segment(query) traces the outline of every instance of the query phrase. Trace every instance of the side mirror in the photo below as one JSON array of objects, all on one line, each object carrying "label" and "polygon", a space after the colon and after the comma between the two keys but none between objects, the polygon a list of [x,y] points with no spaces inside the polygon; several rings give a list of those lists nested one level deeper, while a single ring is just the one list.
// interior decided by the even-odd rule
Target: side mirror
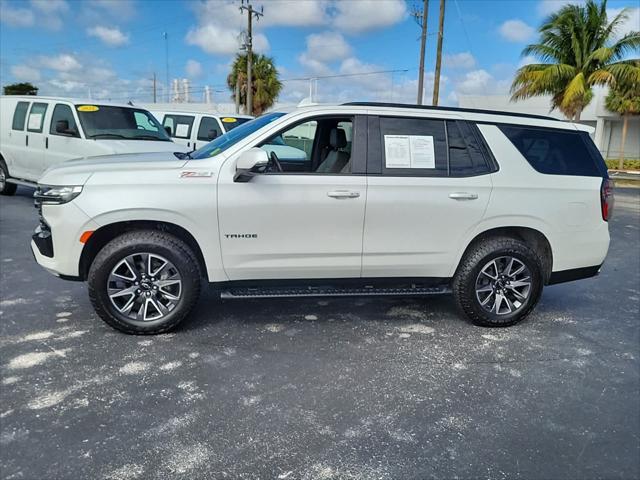
[{"label": "side mirror", "polygon": [[164,129],[167,134],[171,137],[172,136],[172,132],[171,127],[167,126],[165,126]]},{"label": "side mirror", "polygon": [[69,132],[69,124],[67,120],[58,120],[56,123],[55,132],[61,134],[68,134]]},{"label": "side mirror", "polygon": [[236,164],[236,173],[234,177],[234,182],[247,182],[256,174],[262,173],[269,162],[269,158],[268,153],[260,148],[254,147],[242,152],[239,157]]}]

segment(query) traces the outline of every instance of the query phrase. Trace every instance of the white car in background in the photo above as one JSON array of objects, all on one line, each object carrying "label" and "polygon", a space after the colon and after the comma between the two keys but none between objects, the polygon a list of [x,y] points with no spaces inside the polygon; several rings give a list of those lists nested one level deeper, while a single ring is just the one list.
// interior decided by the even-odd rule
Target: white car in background
[{"label": "white car in background", "polygon": [[153,115],[146,110],[128,105],[54,97],[26,96],[0,96],[0,194],[13,195],[18,184],[34,184],[47,168],[70,159],[115,154],[153,152],[184,152],[186,148],[173,142]]},{"label": "white car in background", "polygon": [[247,115],[224,115],[207,112],[181,111],[162,111],[150,109],[151,112],[163,126],[165,130],[174,142],[185,146],[190,150],[195,150],[236,127],[254,118]]},{"label": "white car in background", "polygon": [[[194,150],[201,148],[207,143],[230,131],[236,127],[245,123],[254,118],[246,115],[224,115],[205,112],[173,111],[150,111],[161,122],[167,133],[175,142]],[[299,149],[288,144],[292,143],[281,138],[269,146],[268,152],[275,152],[281,158],[291,162],[303,169],[307,156],[306,150],[310,149],[313,136],[309,139],[305,137],[305,132],[293,132],[293,136],[300,141],[291,140],[301,147]]]}]

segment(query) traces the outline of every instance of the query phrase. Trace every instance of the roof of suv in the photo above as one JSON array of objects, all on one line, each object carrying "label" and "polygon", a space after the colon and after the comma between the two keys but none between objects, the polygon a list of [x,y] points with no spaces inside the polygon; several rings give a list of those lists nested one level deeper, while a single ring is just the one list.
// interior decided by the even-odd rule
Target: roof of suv
[{"label": "roof of suv", "polygon": [[405,108],[442,111],[475,113],[500,115],[547,120],[560,121],[556,118],[547,116],[514,112],[487,110],[455,107],[431,106],[412,104],[373,102],[348,102],[341,105],[350,106],[363,106],[378,107],[401,108]]}]

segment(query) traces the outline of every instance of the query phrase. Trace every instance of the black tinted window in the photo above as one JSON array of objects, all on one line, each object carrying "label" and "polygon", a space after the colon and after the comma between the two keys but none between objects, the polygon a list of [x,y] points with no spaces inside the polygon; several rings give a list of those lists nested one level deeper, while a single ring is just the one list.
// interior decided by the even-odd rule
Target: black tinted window
[{"label": "black tinted window", "polygon": [[538,172],[546,174],[582,176],[602,176],[601,158],[597,158],[586,142],[591,142],[590,138],[586,138],[578,131],[498,125],[500,129],[533,167]]},{"label": "black tinted window", "polygon": [[25,121],[28,108],[30,102],[18,102],[14,113],[12,125],[12,130],[24,130]]},{"label": "black tinted window", "polygon": [[182,115],[165,115],[163,123],[163,127],[169,127],[170,131],[171,131],[170,136],[176,138],[189,139],[191,135],[191,131],[194,120],[194,116]]},{"label": "black tinted window", "polygon": [[[53,111],[50,129],[50,133],[56,135],[79,136],[77,126],[71,108],[67,105],[61,104],[57,104]],[[57,122],[66,122],[67,129],[66,133],[57,133]]]},{"label": "black tinted window", "polygon": [[413,174],[417,176],[447,176],[447,145],[445,131],[445,122],[441,120],[414,118],[380,117],[380,125],[383,162],[382,160],[383,174]]},{"label": "black tinted window", "polygon": [[490,172],[489,167],[481,149],[480,141],[474,131],[475,127],[464,121],[447,121],[447,130],[449,150],[449,154],[450,176],[467,176],[476,175]]},{"label": "black tinted window", "polygon": [[210,141],[216,138],[222,134],[220,127],[216,119],[211,117],[203,117],[200,122],[197,139],[203,141]]}]

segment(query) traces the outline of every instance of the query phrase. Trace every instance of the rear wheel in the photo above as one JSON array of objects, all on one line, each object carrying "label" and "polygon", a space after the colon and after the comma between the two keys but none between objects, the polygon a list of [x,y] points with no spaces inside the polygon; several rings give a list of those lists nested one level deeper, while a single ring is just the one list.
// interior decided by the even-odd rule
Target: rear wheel
[{"label": "rear wheel", "polygon": [[8,170],[4,162],[5,161],[0,160],[0,195],[8,195],[6,196],[14,195],[17,189],[17,184],[8,183],[9,175]]},{"label": "rear wheel", "polygon": [[190,248],[178,238],[164,232],[148,231],[137,231],[124,234],[111,241],[98,253],[91,266],[88,277],[90,299],[96,311],[103,320],[111,326],[126,333],[139,334],[156,334],[172,330],[190,313],[198,298],[200,290],[200,274],[198,262]]},{"label": "rear wheel", "polygon": [[457,305],[473,323],[481,326],[498,327],[510,326],[524,319],[536,305],[540,297],[543,284],[541,260],[537,254],[523,242],[509,237],[498,237],[485,240],[472,247],[464,257],[453,281],[453,291]]}]

